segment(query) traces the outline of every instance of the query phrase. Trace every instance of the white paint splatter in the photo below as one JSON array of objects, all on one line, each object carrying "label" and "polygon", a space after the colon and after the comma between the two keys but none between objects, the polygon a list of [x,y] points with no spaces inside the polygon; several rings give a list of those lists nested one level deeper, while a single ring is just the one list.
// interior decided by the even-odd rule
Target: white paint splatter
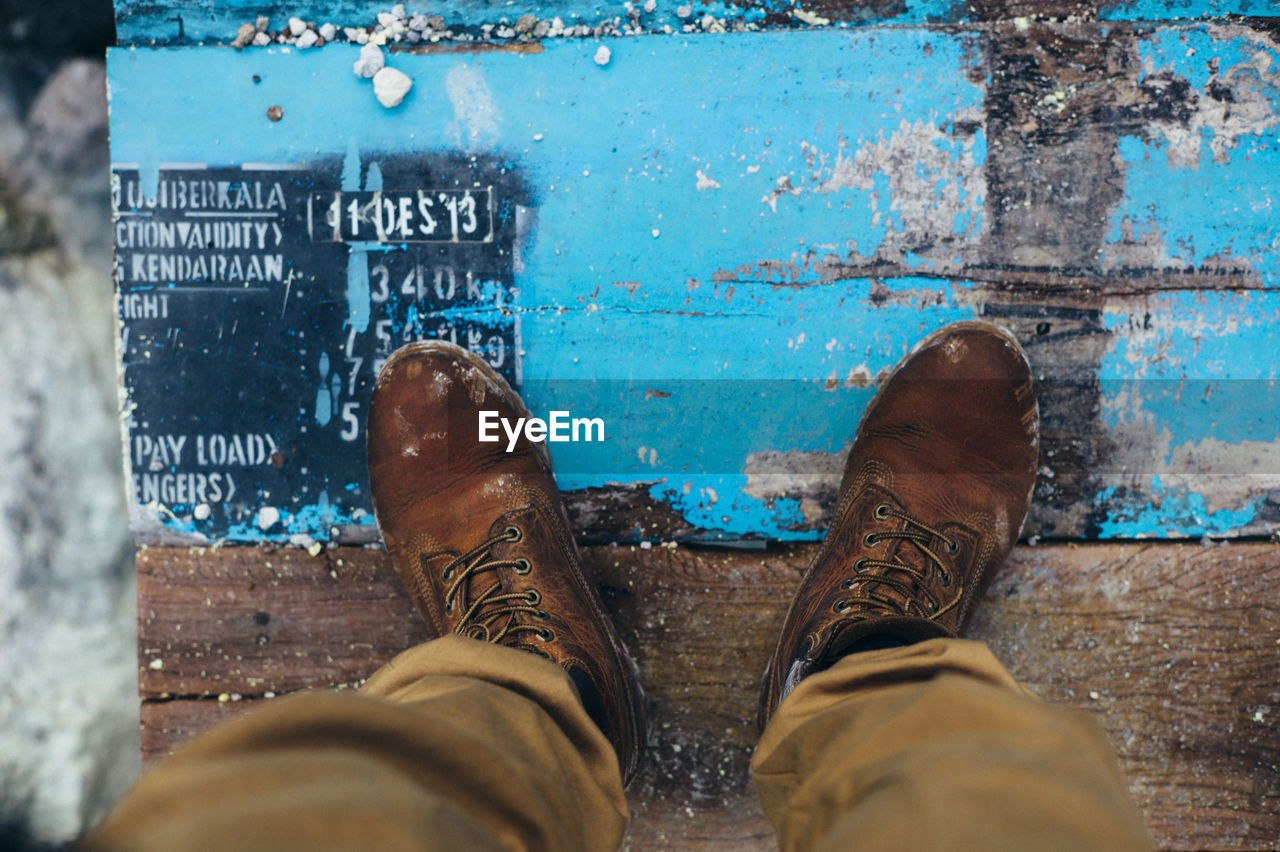
[{"label": "white paint splatter", "polygon": [[456,115],[448,128],[459,146],[470,152],[495,144],[499,134],[500,115],[487,82],[482,72],[474,67],[464,64],[453,67],[446,76],[445,89]]},{"label": "white paint splatter", "polygon": [[696,189],[700,191],[711,189],[717,189],[721,188],[721,184],[707,176],[700,168],[696,173],[697,180]]}]

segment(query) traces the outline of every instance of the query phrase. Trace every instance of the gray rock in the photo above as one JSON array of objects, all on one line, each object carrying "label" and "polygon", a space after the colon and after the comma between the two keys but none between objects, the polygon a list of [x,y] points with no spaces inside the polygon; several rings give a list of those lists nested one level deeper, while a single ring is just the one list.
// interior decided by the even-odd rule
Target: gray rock
[{"label": "gray rock", "polygon": [[374,77],[385,66],[385,59],[380,47],[376,44],[368,43],[361,48],[359,57],[353,64],[353,70],[356,76],[367,79]]},{"label": "gray rock", "polygon": [[[28,822],[37,840],[63,842],[84,831],[135,779],[139,763],[131,548],[128,542],[116,397],[105,91],[101,62],[83,60],[64,64],[47,80],[25,115],[12,89],[0,83],[0,246],[0,346],[0,471],[0,680],[6,692],[0,703],[0,811]],[[0,59],[0,80],[13,79]]]},{"label": "gray rock", "polygon": [[231,46],[235,48],[243,48],[251,43],[257,32],[253,24],[246,24],[240,26],[235,39],[232,41]]},{"label": "gray rock", "polygon": [[398,106],[409,92],[413,84],[411,79],[403,73],[393,68],[384,67],[374,75],[373,82],[375,94],[378,100],[384,107],[391,108]]}]

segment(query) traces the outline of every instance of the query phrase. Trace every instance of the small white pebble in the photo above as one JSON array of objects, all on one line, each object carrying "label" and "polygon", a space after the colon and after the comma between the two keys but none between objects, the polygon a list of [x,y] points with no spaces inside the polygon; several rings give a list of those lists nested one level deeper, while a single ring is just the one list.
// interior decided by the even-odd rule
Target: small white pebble
[{"label": "small white pebble", "polygon": [[542,141],[544,138],[544,134],[540,133],[536,133],[533,137],[534,141]]},{"label": "small white pebble", "polygon": [[275,525],[280,519],[280,511],[274,507],[267,506],[261,508],[257,515],[257,524],[261,530],[266,530]]},{"label": "small white pebble", "polygon": [[206,502],[201,504],[197,505],[193,511],[193,516],[198,520],[205,520],[209,518],[211,514],[211,508]]},{"label": "small white pebble", "polygon": [[660,230],[656,228],[654,228],[651,233],[653,238],[658,238],[660,235]]},{"label": "small white pebble", "polygon": [[336,36],[337,32],[336,26],[331,23],[323,23],[319,29],[319,35],[327,42],[333,41]]},{"label": "small white pebble", "polygon": [[601,67],[608,65],[611,59],[611,51],[609,47],[602,45],[595,51],[594,59],[595,63]]},{"label": "small white pebble", "polygon": [[646,0],[643,7],[646,13],[653,13],[656,9],[657,5],[656,0]]},{"label": "small white pebble", "polygon": [[652,548],[652,543],[646,540],[645,541],[641,541],[639,545],[642,550],[648,550]]},{"label": "small white pebble", "polygon": [[288,21],[288,27],[290,32],[294,37],[298,37],[307,31],[307,25],[302,19],[295,17],[291,17]]},{"label": "small white pebble", "polygon": [[692,15],[692,5],[678,5],[676,11],[677,18],[686,19]]},{"label": "small white pebble", "polygon": [[314,542],[306,549],[310,556],[315,557],[319,556],[323,552],[324,548],[323,544],[319,542]]},{"label": "small white pebble", "polygon": [[157,658],[152,660],[149,664],[149,668],[153,670],[161,670],[163,667],[163,662],[162,658]]},{"label": "small white pebble", "polygon": [[226,693],[220,693],[217,700],[221,703],[225,703],[231,700],[230,694]]},{"label": "small white pebble", "polygon": [[1100,694],[1096,691],[1089,691],[1088,697],[1092,700],[1097,700],[1101,698]]},{"label": "small white pebble", "polygon": [[373,80],[375,94],[378,100],[384,107],[391,108],[398,106],[404,99],[412,87],[412,80],[402,72],[388,67],[384,67],[374,75]]},{"label": "small white pebble", "polygon": [[360,51],[359,57],[353,64],[353,71],[358,77],[368,79],[372,77],[385,66],[385,59],[381,48],[375,44],[365,44]]},{"label": "small white pebble", "polygon": [[299,36],[296,42],[296,46],[301,49],[308,48],[315,45],[319,38],[316,32],[312,30],[306,30],[303,34]]},{"label": "small white pebble", "polygon": [[252,43],[256,46],[268,46],[271,42],[271,38],[266,32],[260,32],[255,35]]}]

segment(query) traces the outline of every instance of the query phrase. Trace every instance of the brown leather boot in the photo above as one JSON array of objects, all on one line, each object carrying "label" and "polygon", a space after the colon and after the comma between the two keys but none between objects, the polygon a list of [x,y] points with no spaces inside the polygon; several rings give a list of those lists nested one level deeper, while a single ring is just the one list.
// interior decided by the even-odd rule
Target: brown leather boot
[{"label": "brown leather boot", "polygon": [[1039,438],[1038,409],[1030,369],[1019,343],[1005,331],[983,322],[961,322],[943,329],[922,340],[880,388],[863,416],[847,461],[831,525],[793,600],[763,679],[759,721],[762,729],[778,705],[804,677],[831,666],[861,640],[907,644],[929,638],[959,635],[992,575],[1015,543],[1028,509],[1036,476]]},{"label": "brown leather boot", "polygon": [[625,783],[634,776],[646,739],[645,700],[637,668],[605,614],[595,587],[585,577],[544,445],[521,438],[509,454],[505,433],[497,443],[479,442],[479,411],[494,411],[511,422],[531,416],[506,381],[475,355],[447,342],[427,341],[406,345],[391,356],[377,378],[368,420],[368,463],[377,523],[397,572],[434,636],[451,632],[532,652],[555,662],[569,674],[589,715],[613,743]]}]

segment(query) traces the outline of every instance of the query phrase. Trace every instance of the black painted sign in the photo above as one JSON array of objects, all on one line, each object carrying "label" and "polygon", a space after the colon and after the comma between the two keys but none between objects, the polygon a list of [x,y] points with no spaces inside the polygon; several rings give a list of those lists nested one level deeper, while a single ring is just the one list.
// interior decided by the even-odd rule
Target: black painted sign
[{"label": "black painted sign", "polygon": [[213,539],[365,540],[374,537],[365,464],[364,423],[373,382],[382,363],[400,345],[418,339],[447,339],[478,353],[515,384],[519,381],[518,323],[513,307],[519,209],[529,204],[516,177],[495,161],[470,157],[350,157],[302,166],[244,165],[227,169],[183,164],[151,172],[117,164],[114,175],[116,273],[133,501],[161,525],[134,523],[140,540],[194,534]]}]

